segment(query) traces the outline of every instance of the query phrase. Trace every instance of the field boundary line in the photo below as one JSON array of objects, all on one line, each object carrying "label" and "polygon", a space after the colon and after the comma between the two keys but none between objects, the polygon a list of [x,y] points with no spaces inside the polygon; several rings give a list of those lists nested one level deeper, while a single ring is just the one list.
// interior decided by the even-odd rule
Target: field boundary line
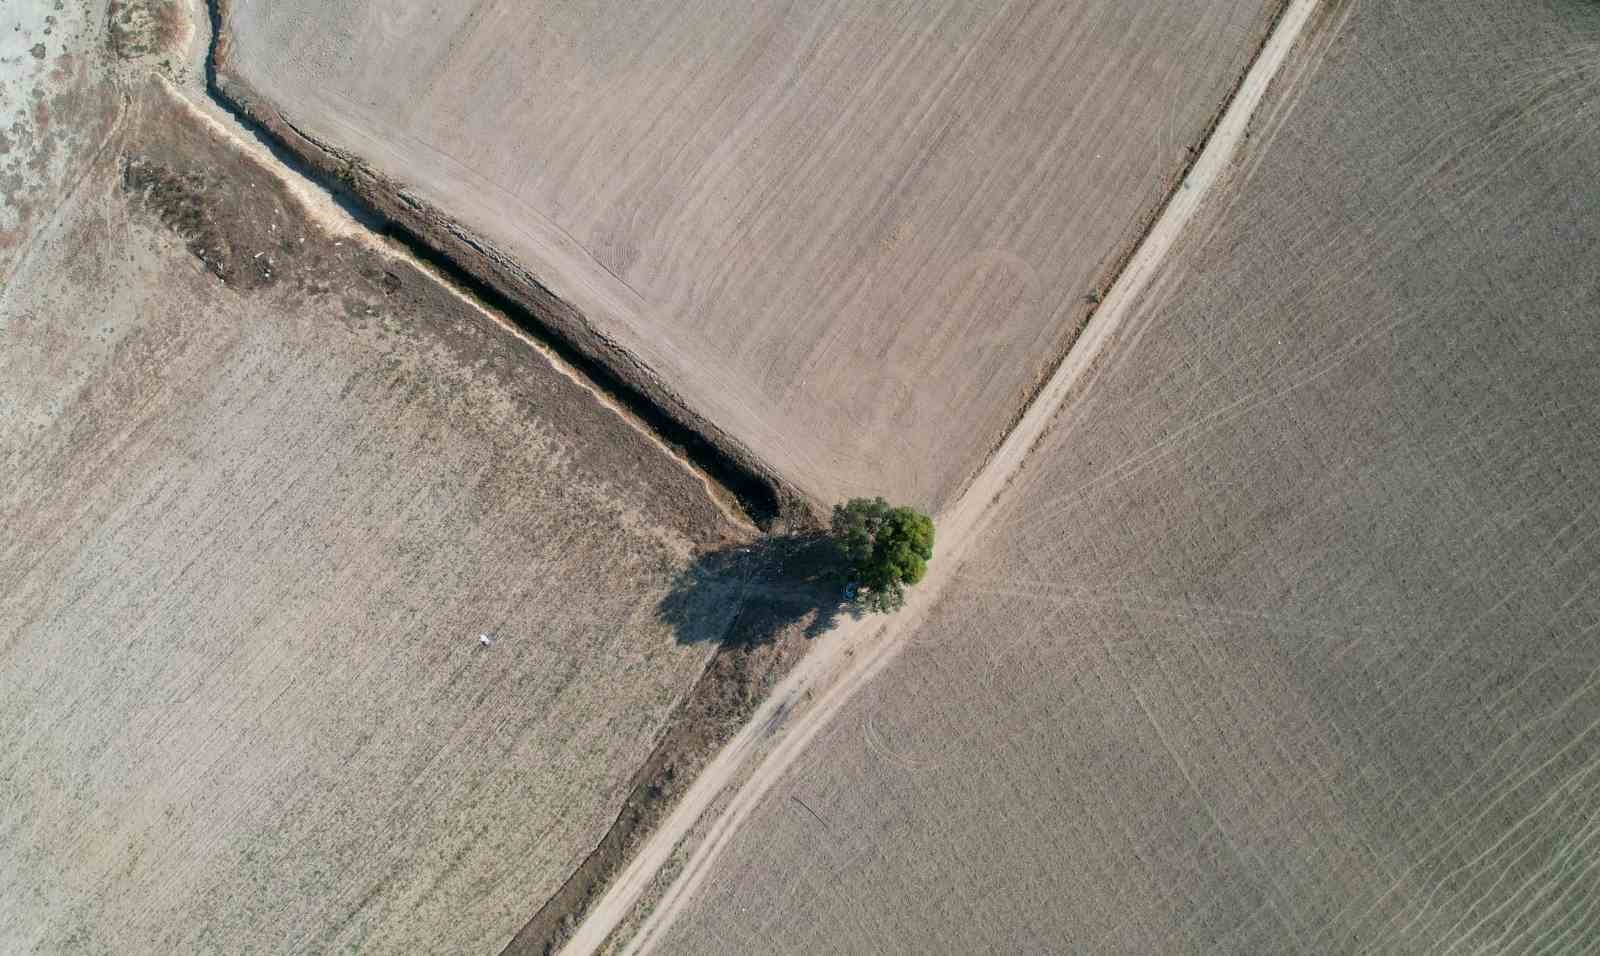
[{"label": "field boundary line", "polygon": [[1156,277],[1166,257],[1215,186],[1229,169],[1253,117],[1323,0],[1290,0],[1244,75],[1199,154],[1113,284],[1090,323],[991,458],[957,500],[939,516],[938,546],[926,580],[911,595],[904,610],[889,620],[845,620],[824,638],[768,697],[742,729],[711,762],[660,826],[652,833],[561,950],[562,956],[586,956],[599,950],[647,892],[658,873],[713,806],[754,765],[623,952],[647,953],[697,890],[738,829],[831,718],[908,645],[958,571],[971,542],[993,516],[995,506],[1070,396],[1076,393]]},{"label": "field boundary line", "polygon": [[729,524],[752,534],[758,531],[747,514],[730,504],[731,494],[656,429],[640,419],[631,409],[522,324],[470,292],[428,260],[414,255],[415,249],[361,223],[305,171],[293,169],[273,155],[261,142],[248,138],[196,103],[189,92],[160,74],[154,74],[155,81],[174,106],[256,162],[266,172],[278,180],[302,206],[302,212],[321,228],[389,255],[402,258],[443,290],[539,356],[550,368],[590,395],[596,403],[621,419],[702,486],[709,500]]},{"label": "field boundary line", "polygon": [[[1212,139],[1249,74],[1248,66],[1240,74],[1199,132],[1197,139],[1202,149],[1189,148],[1187,157],[1170,180],[1167,190],[1150,210],[1142,213],[1131,231],[1133,238],[1113,249],[1110,264],[1096,277],[1091,290],[1110,289],[1141,248],[1203,155],[1203,145]],[[1019,426],[1023,417],[1051,382],[1055,373],[1086,332],[1105,302],[1103,298],[1083,316],[1081,327],[1069,335],[1041,371],[1006,425],[992,441],[985,456],[957,485],[957,499],[987,466],[989,459],[998,454],[1009,434]],[[1290,0],[1279,0],[1278,7],[1268,19],[1259,39],[1252,45],[1247,63],[1254,64],[1286,14]],[[1056,315],[1069,315],[1063,306],[1056,309]]]},{"label": "field boundary line", "polygon": [[767,531],[813,526],[821,515],[820,505],[765,463],[747,445],[696,410],[634,352],[593,324],[581,309],[485,239],[413,193],[403,183],[370,166],[356,154],[323,141],[301,127],[230,66],[232,58],[232,0],[204,0],[200,3],[211,24],[210,48],[205,59],[205,93],[213,103],[280,155],[276,158],[333,195],[376,234],[396,244],[484,306],[505,316],[581,375],[686,460],[746,515],[747,521]]}]

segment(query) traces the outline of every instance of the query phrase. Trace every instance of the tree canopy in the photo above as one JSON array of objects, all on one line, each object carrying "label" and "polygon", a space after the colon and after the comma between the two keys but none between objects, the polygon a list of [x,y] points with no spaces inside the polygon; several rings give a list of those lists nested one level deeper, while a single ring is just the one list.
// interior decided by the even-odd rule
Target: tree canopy
[{"label": "tree canopy", "polygon": [[919,582],[926,573],[926,566],[933,554],[934,528],[931,518],[909,507],[891,507],[883,498],[856,498],[834,507],[832,529],[835,540],[852,566],[857,587],[855,600],[869,611],[890,612],[903,607],[905,588]]}]

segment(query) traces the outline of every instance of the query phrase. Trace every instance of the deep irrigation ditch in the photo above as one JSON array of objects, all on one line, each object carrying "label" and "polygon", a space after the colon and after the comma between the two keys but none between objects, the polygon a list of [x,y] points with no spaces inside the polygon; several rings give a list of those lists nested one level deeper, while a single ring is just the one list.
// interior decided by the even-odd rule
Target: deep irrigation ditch
[{"label": "deep irrigation ditch", "polygon": [[[1116,283],[1171,204],[1193,169],[1227,111],[1237,97],[1245,79],[1287,11],[1290,0],[1268,0],[1263,9],[1269,10],[1264,23],[1250,40],[1244,62],[1222,99],[1190,143],[1186,144],[1178,169],[1164,181],[1164,190],[1155,204],[1141,213],[1107,254],[1079,309],[1072,313],[1064,338],[1048,362],[1043,365],[1007,423],[996,435],[982,457],[958,483],[955,498],[959,499],[1003,446],[1048,385],[1099,310],[1102,296]],[[1334,0],[1341,5],[1351,0]]]},{"label": "deep irrigation ditch", "polygon": [[227,31],[230,0],[206,0],[212,38],[205,63],[206,94],[289,170],[322,188],[359,223],[399,245],[464,294],[505,317],[564,362],[707,477],[762,531],[813,528],[821,511],[809,497],[763,464],[750,449],[691,409],[631,353],[596,330],[580,312],[540,281],[439,211],[407,194],[404,188],[354,156],[318,140],[301,130],[248,84],[226,70],[231,39]]},{"label": "deep irrigation ditch", "polygon": [[[820,512],[812,500],[758,462],[753,453],[687,408],[621,347],[602,338],[572,306],[442,215],[405,195],[403,190],[352,156],[312,138],[272,107],[249,85],[227,73],[229,0],[206,0],[211,37],[204,61],[205,94],[282,167],[318,188],[365,229],[394,242],[462,294],[505,317],[677,453],[773,540],[817,530]],[[624,801],[615,820],[548,899],[531,902],[532,915],[505,947],[508,954],[552,953],[625,862],[641,829],[651,827],[706,758],[716,750],[742,720],[730,721],[729,702],[743,698],[749,708],[765,684],[777,679],[799,658],[803,641],[792,634],[760,647],[727,642],[718,648],[665,727],[661,739],[626,784]],[[737,632],[743,614],[729,627]]]},{"label": "deep irrigation ditch", "polygon": [[[815,502],[767,468],[748,448],[693,411],[623,347],[601,335],[576,308],[462,226],[416,198],[353,155],[317,139],[294,124],[247,83],[225,71],[230,37],[225,28],[232,0],[207,0],[212,42],[205,62],[207,94],[288,168],[322,188],[361,224],[396,242],[464,293],[506,316],[636,418],[730,496],[762,531],[814,529],[820,515]],[[706,755],[705,746],[729,735],[692,719],[731,686],[721,665],[748,653],[747,647],[720,647],[649,756],[630,779],[619,815],[600,840],[506,946],[502,956],[555,952],[629,857],[639,830],[650,828],[686,782],[674,777],[681,760],[692,770]],[[1156,203],[1135,221],[1109,255],[1079,317],[979,466],[960,485],[964,489],[1016,428],[1099,309],[1099,294],[1115,283],[1177,194],[1287,9],[1290,0],[1267,0],[1265,22],[1248,44],[1244,64],[1183,155]]]}]

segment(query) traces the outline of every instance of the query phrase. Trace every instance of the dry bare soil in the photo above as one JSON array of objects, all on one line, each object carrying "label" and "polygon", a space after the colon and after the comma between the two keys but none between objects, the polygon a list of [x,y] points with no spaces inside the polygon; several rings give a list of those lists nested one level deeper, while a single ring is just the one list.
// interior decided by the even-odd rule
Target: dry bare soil
[{"label": "dry bare soil", "polygon": [[[0,920],[0,949],[7,953],[496,952],[550,896],[613,822],[637,770],[734,614],[730,601],[677,599],[669,619],[660,605],[704,551],[742,538],[694,474],[511,330],[253,159],[161,83],[117,81],[102,5],[83,4],[84,44],[67,54],[48,47],[37,103],[81,89],[81,67],[108,95],[15,146],[34,166],[12,194],[40,198],[0,268]],[[113,39],[118,56],[144,57],[176,34],[156,7]],[[49,6],[28,8],[36,32]]]},{"label": "dry bare soil", "polygon": [[11,269],[26,250],[27,241],[73,182],[82,175],[115,115],[115,92],[94,63],[103,28],[103,4],[86,0],[8,0],[0,10],[0,276]]},{"label": "dry bare soil", "polygon": [[1591,952],[1600,941],[1600,339],[1600,6],[1581,0],[1333,3],[1264,111],[1231,185],[1207,211],[1081,397],[1065,408],[919,638],[834,721],[745,824],[659,948],[671,952],[1370,952]]},{"label": "dry bare soil", "polygon": [[573,338],[624,350],[618,362],[651,391],[818,501],[879,492],[932,508],[947,501],[976,469],[1073,337],[1117,260],[1127,252],[1246,62],[1279,0],[1002,2],[629,2],[402,4],[372,0],[230,0],[221,79],[227,93],[291,139],[355,158],[388,180],[394,214],[425,223],[447,214],[461,227],[425,229],[455,253],[477,257],[486,248],[523,267],[582,318],[542,300]]}]

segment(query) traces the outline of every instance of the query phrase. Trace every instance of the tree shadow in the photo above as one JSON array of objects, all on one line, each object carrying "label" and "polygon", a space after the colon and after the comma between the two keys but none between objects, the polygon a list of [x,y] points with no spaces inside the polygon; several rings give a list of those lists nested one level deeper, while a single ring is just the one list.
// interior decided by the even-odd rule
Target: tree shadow
[{"label": "tree shadow", "polygon": [[850,578],[848,560],[825,533],[769,536],[748,544],[726,548],[703,555],[677,576],[670,591],[657,605],[657,618],[671,626],[679,643],[719,642],[726,646],[752,647],[769,642],[792,625],[804,622],[807,639],[829,631],[843,613],[859,618],[860,608],[844,598],[845,587]]}]

